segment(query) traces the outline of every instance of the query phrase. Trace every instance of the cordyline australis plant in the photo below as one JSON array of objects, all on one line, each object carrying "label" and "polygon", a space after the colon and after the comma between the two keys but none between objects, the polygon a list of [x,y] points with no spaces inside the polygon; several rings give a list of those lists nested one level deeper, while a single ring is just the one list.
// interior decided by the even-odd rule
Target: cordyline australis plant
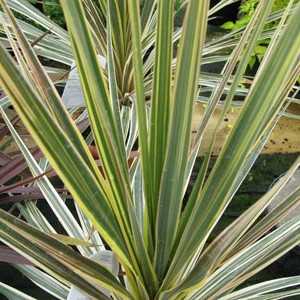
[{"label": "cordyline australis plant", "polygon": [[[3,29],[14,55],[14,59],[2,45],[0,49],[0,84],[7,96],[1,103],[2,116],[34,176],[42,175],[49,163],[74,199],[80,223],[72,216],[63,199],[45,175],[35,182],[69,236],[58,235],[34,203],[18,204],[18,208],[27,223],[0,209],[0,239],[37,266],[16,266],[27,276],[59,299],[67,299],[70,286],[76,287],[94,299],[247,299],[279,299],[299,294],[300,276],[278,279],[239,289],[242,283],[300,243],[300,216],[276,226],[300,198],[300,187],[287,194],[281,205],[271,212],[263,214],[268,206],[298,168],[300,160],[296,160],[288,172],[260,199],[210,242],[209,237],[267,140],[279,117],[293,98],[290,96],[300,72],[300,7],[291,1],[286,9],[280,13],[278,27],[270,33],[272,40],[251,86],[243,90],[246,96],[242,104],[242,111],[212,170],[207,172],[211,153],[206,153],[188,200],[183,201],[193,166],[202,143],[209,142],[212,150],[218,129],[240,86],[250,57],[258,41],[264,33],[264,24],[275,16],[270,16],[272,1],[260,1],[251,21],[230,44],[230,54],[217,56],[215,61],[226,61],[220,77],[210,88],[206,109],[194,137],[190,134],[194,104],[208,81],[199,71],[205,57],[208,15],[232,1],[220,1],[218,6],[209,10],[209,0],[169,1],[60,0],[69,32],[53,26],[37,12],[26,10],[29,6],[22,0],[1,0]],[[41,64],[36,54],[62,61],[73,58],[72,53],[63,52],[71,42],[92,134],[85,140],[72,113],[67,111],[50,77],[51,70]],[[46,159],[38,163],[14,127],[5,111],[9,100]],[[34,29],[15,19],[11,8],[32,18],[49,30],[49,35],[32,41]],[[100,259],[98,263],[88,258],[105,249],[113,251],[121,269],[116,273]],[[223,110],[210,141],[206,139],[207,125],[221,99]],[[95,144],[102,166],[96,163],[87,146],[92,140]],[[174,19],[179,10],[185,13],[183,27],[174,29]],[[31,298],[5,285],[1,285],[1,291],[26,299]],[[100,66],[98,54],[106,58],[106,67]],[[138,154],[132,158],[131,151],[138,146]],[[90,240],[85,240],[88,231]]]}]

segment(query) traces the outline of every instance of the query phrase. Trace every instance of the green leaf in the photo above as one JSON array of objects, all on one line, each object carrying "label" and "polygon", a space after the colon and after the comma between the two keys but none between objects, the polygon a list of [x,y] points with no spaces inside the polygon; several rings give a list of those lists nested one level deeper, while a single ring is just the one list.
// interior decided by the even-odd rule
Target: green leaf
[{"label": "green leaf", "polygon": [[[231,290],[243,282],[249,277],[258,272],[286,253],[298,244],[300,240],[300,219],[296,217],[287,222],[271,233],[267,235],[259,241],[244,249],[228,260],[217,270],[205,279],[205,281],[195,282],[192,289],[190,284],[183,284],[178,286],[172,291],[166,293],[165,297],[175,296],[180,290],[181,294],[184,289],[187,294],[193,294],[194,299],[204,299],[210,297],[215,297],[218,299],[224,293],[229,290]],[[161,298],[165,300],[169,298]]]},{"label": "green leaf", "polygon": [[198,249],[200,243],[206,240],[209,234],[222,214],[231,199],[232,195],[228,196],[228,192],[231,188],[237,176],[237,172],[244,165],[249,149],[255,145],[255,144],[263,134],[267,124],[272,121],[283,104],[285,99],[286,91],[283,96],[280,91],[283,91],[290,85],[289,78],[293,78],[293,74],[300,47],[300,29],[297,25],[298,19],[300,15],[300,7],[299,7],[290,18],[284,32],[281,36],[276,46],[272,50],[267,60],[269,64],[263,64],[258,76],[247,97],[245,106],[226,143],[211,174],[204,187],[201,195],[186,227],[176,251],[170,270],[170,278],[174,277]]},{"label": "green leaf", "polygon": [[[208,278],[207,283],[203,286],[198,294],[200,298],[204,295],[214,295],[218,298],[224,290],[234,288],[241,283],[254,274],[255,274],[292,249],[299,244],[300,238],[300,233],[299,229],[300,219],[296,217],[282,225],[277,229],[260,240],[242,251],[224,263],[224,265],[210,277]],[[214,285],[218,281],[217,290]]]},{"label": "green leaf", "polygon": [[[113,205],[115,212],[120,214],[120,208],[125,215],[125,219],[118,215],[119,221],[123,224],[125,232],[130,233],[130,227],[126,219],[128,219],[128,206],[131,200],[131,195],[127,167],[127,163],[125,155],[123,142],[119,137],[108,91],[103,72],[100,67],[97,58],[96,50],[92,38],[83,10],[82,4],[78,0],[70,2],[68,1],[61,1],[62,6],[70,34],[75,57],[83,91],[85,101],[88,111],[94,137],[104,168],[106,176],[110,178],[109,183],[114,194],[117,199],[110,199]],[[121,204],[121,208],[117,206]]]},{"label": "green leaf", "polygon": [[293,276],[295,277],[291,277],[281,278],[260,283],[256,284],[234,292],[220,298],[220,300],[238,300],[247,297],[247,299],[249,299],[248,297],[260,297],[264,294],[265,294],[277,291],[296,286],[299,286],[300,282],[300,276]]},{"label": "green leaf", "polygon": [[65,30],[52,21],[41,12],[39,10],[26,0],[7,0],[7,3],[9,7],[21,14],[27,18],[29,18],[46,29],[49,30],[54,33],[63,40],[66,41],[69,39],[66,30]]},{"label": "green leaf", "polygon": [[[170,115],[171,99],[171,84],[172,76],[171,65],[173,54],[172,48],[173,48],[172,38],[173,34],[174,0],[169,1],[160,1],[158,4],[158,14],[157,31],[155,47],[155,52],[154,75],[152,92],[151,105],[150,141],[150,156],[153,162],[152,168],[153,186],[153,197],[154,201],[153,214],[153,220],[155,220],[157,212],[157,204],[159,196],[160,185],[163,167],[166,155],[167,147],[167,141]],[[153,234],[155,230],[153,227],[152,230]]]},{"label": "green leaf", "polygon": [[255,53],[259,55],[264,55],[267,49],[267,47],[265,46],[257,45],[255,48]]},{"label": "green leaf", "polygon": [[[225,260],[233,255],[232,252],[237,252],[237,249],[242,249],[246,246],[250,245],[250,243],[243,243],[247,238],[256,226],[255,224],[249,231],[249,229],[257,220],[265,210],[268,205],[272,202],[279,192],[283,190],[288,181],[293,175],[299,165],[300,159],[298,159],[284,176],[268,192],[253,205],[250,207],[221,233],[217,237],[205,250],[199,259],[197,264],[192,272],[198,273],[198,280],[200,281],[202,271],[209,273],[211,269],[215,269]],[[293,204],[297,199],[292,195],[287,195],[283,206],[289,206],[289,204]],[[266,233],[271,227],[266,227],[264,233]],[[245,246],[241,247],[241,243]],[[252,241],[255,242],[258,238]]]},{"label": "green leaf", "polygon": [[109,0],[107,5],[108,9],[107,24],[107,46],[108,60],[107,58],[108,71],[109,91],[110,93],[111,103],[113,110],[116,123],[117,131],[119,140],[122,141],[123,146],[125,150],[125,138],[123,134],[123,130],[121,121],[120,116],[120,104],[118,94],[118,89],[116,76],[116,72],[114,60],[113,36],[113,32],[112,21],[113,15],[111,5],[112,0]]},{"label": "green leaf", "polygon": [[[50,111],[76,145],[76,147],[84,159],[91,169],[97,169],[97,168],[91,155],[89,155],[88,149],[80,133],[76,128],[64,106],[63,105],[56,88],[42,66],[32,47],[21,30],[12,13],[5,1],[1,0],[0,2],[9,20],[26,61],[26,69],[23,68],[23,72],[35,83],[35,86],[47,104]],[[95,171],[96,176],[100,172]]]},{"label": "green leaf", "polygon": [[[128,263],[127,250],[122,237],[119,227],[108,203],[107,204],[106,192],[101,187],[98,180],[90,170],[70,139],[66,135],[49,113],[41,100],[32,89],[24,78],[18,71],[13,61],[8,53],[0,46],[0,62],[2,67],[2,71],[0,75],[0,82],[10,99],[19,115],[52,165],[84,212],[89,217],[101,234],[119,256],[121,260]],[[102,200],[95,202],[95,198]],[[78,182],[82,183],[79,186]]]},{"label": "green leaf", "polygon": [[290,193],[282,203],[272,211],[265,216],[250,229],[242,238],[239,242],[236,247],[238,249],[243,246],[244,247],[249,244],[253,243],[261,237],[272,228],[280,223],[280,222],[287,214],[292,209],[298,205],[300,198],[300,187]]},{"label": "green leaf", "polygon": [[[42,176],[36,183],[39,188],[48,202],[49,205],[60,222],[63,227],[70,236],[66,238],[77,240],[78,246],[84,246],[84,236],[83,232],[72,214],[63,200],[53,187],[48,178]],[[44,173],[43,172],[31,153],[30,152],[9,120],[5,112],[0,107],[0,111],[4,120],[14,139],[16,143],[20,149],[28,164],[33,176],[38,176]],[[80,250],[84,253],[90,255],[89,251],[81,248]],[[79,241],[82,241],[80,245]]]},{"label": "green leaf", "polygon": [[134,0],[128,2],[129,8],[129,16],[132,39],[132,49],[134,78],[135,94],[135,100],[137,112],[138,127],[139,137],[138,137],[143,178],[144,193],[146,206],[145,223],[146,241],[149,249],[153,249],[153,232],[151,232],[153,227],[154,217],[153,181],[149,164],[150,158],[148,143],[148,138],[147,117],[145,105],[144,74],[142,56],[141,33],[141,26],[139,17],[140,13],[139,8],[139,1]]},{"label": "green leaf", "polygon": [[251,69],[253,68],[256,62],[256,56],[251,56],[251,57],[248,64]]},{"label": "green leaf", "polygon": [[230,21],[228,21],[224,23],[221,27],[224,29],[228,30],[232,30],[233,29],[235,25],[234,22]]},{"label": "green leaf", "polygon": [[68,287],[64,284],[46,273],[42,271],[38,268],[33,266],[23,265],[14,265],[14,267],[30,280],[39,287],[44,290],[58,299],[63,300],[67,299],[67,297],[69,293],[69,287]]},{"label": "green leaf", "polygon": [[36,300],[36,298],[34,298],[16,289],[1,282],[0,283],[0,293],[9,299],[20,300]]},{"label": "green leaf", "polygon": [[124,238],[135,273],[142,277],[144,277],[139,279],[153,292],[155,289],[155,276],[137,220],[134,210],[128,170],[126,153],[123,139],[118,131],[118,122],[113,112],[112,101],[110,101],[107,86],[103,72],[99,66],[95,47],[84,13],[83,7],[80,1],[69,1],[63,0],[61,2],[65,17],[71,37],[72,44],[86,104],[90,122],[95,141],[103,164],[105,175],[107,179],[106,183],[110,186],[110,195],[106,197],[110,204],[118,221],[119,227]]},{"label": "green leaf", "polygon": [[[245,30],[222,71],[222,78],[210,97],[208,106],[206,108],[200,124],[197,128],[196,142],[194,146],[196,153],[198,153],[203,141],[205,141],[205,135],[209,121],[212,117],[217,105],[221,99],[225,89],[226,85],[232,76],[229,89],[224,102],[224,107],[214,127],[210,145],[210,151],[209,151],[206,164],[209,164],[210,157],[215,141],[217,138],[217,134],[230,107],[236,91],[246,69],[248,60],[256,44],[256,41],[262,31],[265,19],[266,19],[271,8],[271,1],[261,1],[260,5],[248,26]],[[182,217],[180,221],[180,234],[184,229],[189,219],[185,216],[190,216],[194,208],[194,204],[199,197],[202,191],[202,185],[203,179],[197,177],[192,193],[188,202],[187,211]],[[206,172],[205,169],[203,175],[200,171],[198,175],[200,177],[205,177]]]},{"label": "green leaf", "polygon": [[193,0],[189,2],[185,18],[183,33],[180,42],[177,66],[173,94],[170,111],[171,114],[169,127],[170,129],[167,142],[167,152],[161,181],[156,224],[155,269],[161,281],[167,270],[173,244],[175,240],[181,208],[184,188],[185,183],[184,176],[187,163],[189,150],[191,133],[192,111],[195,97],[197,91],[196,84],[199,72],[201,52],[205,37],[207,21],[208,1],[203,1]]},{"label": "green leaf", "polygon": [[104,267],[99,264],[81,256],[70,248],[57,241],[57,240],[43,233],[12,216],[0,209],[0,239],[15,249],[20,253],[25,255],[28,259],[37,264],[45,270],[54,274],[60,278],[63,278],[98,299],[109,299],[94,285],[99,284],[105,288],[120,295],[126,299],[132,299],[130,295],[112,274]]}]

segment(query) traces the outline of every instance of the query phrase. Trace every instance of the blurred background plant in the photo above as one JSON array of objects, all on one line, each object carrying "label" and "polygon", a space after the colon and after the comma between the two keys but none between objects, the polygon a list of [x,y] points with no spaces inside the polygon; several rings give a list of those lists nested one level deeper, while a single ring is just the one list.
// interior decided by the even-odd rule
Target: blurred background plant
[{"label": "blurred background plant", "polygon": [[[244,27],[248,24],[252,17],[259,2],[259,0],[242,0],[239,9],[237,20],[228,21],[223,24],[221,28],[232,31],[238,30]],[[251,71],[255,66],[257,70],[257,68],[263,57],[270,41],[270,39],[266,39],[260,42],[255,48],[254,52],[251,57],[249,61],[249,67]],[[272,10],[274,13],[286,8],[290,0],[275,0],[273,3]],[[275,26],[276,26],[277,22],[276,21],[268,24],[266,27],[270,29]],[[295,3],[300,1],[298,0]]]},{"label": "blurred background plant", "polygon": [[29,2],[39,9],[47,16],[57,24],[64,28],[65,28],[65,22],[63,13],[61,7],[59,3],[59,0],[28,0]]},{"label": "blurred background plant", "polygon": [[61,7],[59,3],[59,0],[44,0],[42,3],[43,7],[43,11],[45,15],[49,16],[53,21],[62,27],[65,27],[65,22],[63,13]]}]

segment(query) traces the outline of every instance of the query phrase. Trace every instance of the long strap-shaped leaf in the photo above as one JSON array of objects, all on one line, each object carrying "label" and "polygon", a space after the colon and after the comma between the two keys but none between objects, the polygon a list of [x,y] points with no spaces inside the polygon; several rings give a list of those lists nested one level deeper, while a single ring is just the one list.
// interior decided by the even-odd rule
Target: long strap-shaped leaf
[{"label": "long strap-shaped leaf", "polygon": [[[62,0],[61,3],[65,16],[71,38],[74,53],[83,91],[84,97],[87,107],[95,141],[103,164],[108,181],[112,189],[116,202],[113,204],[122,206],[118,210],[122,209],[124,217],[120,216],[120,220],[124,225],[124,229],[130,232],[129,226],[126,222],[126,216],[128,220],[128,202],[132,201],[131,196],[130,187],[127,169],[127,163],[123,144],[120,140],[112,109],[108,91],[103,73],[98,63],[96,52],[89,28],[88,27],[83,8],[81,2],[77,0],[73,1],[68,1]],[[113,203],[114,199],[110,199]]]},{"label": "long strap-shaped leaf", "polygon": [[[295,288],[297,289],[293,289],[281,292],[274,293],[270,293],[265,295],[261,295],[260,298],[260,300],[274,300],[289,299],[293,298],[296,299],[295,296],[299,296],[300,294],[300,288]],[[258,298],[255,296],[251,296],[245,299],[246,300],[255,300]]]},{"label": "long strap-shaped leaf", "polygon": [[82,157],[95,173],[96,177],[99,172],[95,163],[87,148],[87,147],[80,133],[76,128],[65,108],[62,103],[62,102],[54,85],[45,71],[33,49],[30,44],[26,39],[24,33],[20,29],[14,17],[5,0],[1,0],[0,2],[10,22],[20,47],[21,48],[31,73],[27,76],[32,76],[37,88],[44,100],[49,106],[51,111],[57,120],[59,124],[63,127],[65,131],[76,145],[77,150],[79,151]]},{"label": "long strap-shaped leaf", "polygon": [[115,119],[119,138],[124,146],[125,148],[125,143],[126,135],[124,138],[122,124],[120,114],[120,103],[118,95],[118,89],[116,76],[116,72],[114,56],[113,39],[113,33],[114,33],[112,25],[113,14],[111,4],[112,0],[109,0],[107,4],[107,59],[108,79],[110,96]]},{"label": "long strap-shaped leaf", "polygon": [[119,84],[120,96],[124,97],[126,92],[129,92],[130,81],[128,78],[124,77],[126,73],[125,71],[128,58],[131,41],[131,36],[129,32],[128,33],[129,26],[128,9],[127,0],[109,0],[107,4],[110,6],[111,20],[112,34],[113,40],[114,58],[115,60],[117,80]]},{"label": "long strap-shaped leaf", "polygon": [[[245,249],[228,261],[209,278],[203,287],[197,293],[200,300],[205,295],[213,295],[218,298],[223,292],[236,287],[235,283],[240,284],[239,277],[242,277],[243,281],[252,276],[279,258],[299,244],[300,238],[300,221],[299,217],[296,217],[281,226],[276,230],[265,237],[256,243]],[[247,277],[242,276],[249,272]]]},{"label": "long strap-shaped leaf", "polygon": [[[146,25],[148,20],[151,16],[151,12],[153,8],[154,5],[156,4],[154,0],[146,0],[148,1],[143,1],[142,9],[141,20],[142,25],[142,29],[144,29]],[[165,0],[164,2],[166,2]]]},{"label": "long strap-shaped leaf", "polygon": [[96,45],[100,55],[106,57],[106,39],[105,41],[106,33],[106,29],[104,24],[104,20],[101,15],[101,11],[93,0],[83,0],[84,5],[87,16],[87,18],[94,36]]},{"label": "long strap-shaped leaf", "polygon": [[277,207],[272,211],[265,216],[251,228],[249,232],[244,236],[242,238],[236,248],[235,251],[240,248],[250,244],[257,240],[272,228],[281,222],[284,217],[286,217],[291,210],[299,205],[300,199],[300,186],[294,191]]},{"label": "long strap-shaped leaf", "polygon": [[[293,70],[299,54],[300,48],[300,29],[298,25],[300,13],[300,6],[290,18],[285,31],[281,36],[277,46],[273,50],[268,64],[264,64],[248,96],[247,102],[240,117],[233,130],[203,190],[203,192],[186,227],[180,242],[177,248],[169,276],[169,280],[175,276],[186,263],[196,250],[200,243],[204,241],[220,217],[230,200],[226,196],[234,182],[239,170],[245,161],[250,147],[254,145],[262,134],[266,123],[266,118],[270,121],[276,114],[275,108],[279,109],[282,105],[285,98],[278,90],[282,91],[289,82],[289,78],[293,75]],[[273,117],[268,113],[273,110]]]},{"label": "long strap-shaped leaf", "polygon": [[37,299],[30,296],[16,289],[1,282],[0,283],[0,294],[4,295],[5,296],[9,298],[7,299],[22,300],[37,300]]},{"label": "long strap-shaped leaf", "polygon": [[14,10],[30,19],[48,30],[49,30],[54,33],[59,37],[60,37],[63,42],[69,42],[68,35],[66,31],[49,18],[47,17],[29,2],[25,0],[7,0],[8,5]]},{"label": "long strap-shaped leaf", "polygon": [[[173,96],[171,104],[170,130],[167,142],[167,153],[161,180],[161,184],[157,210],[156,232],[155,265],[156,270],[161,280],[166,271],[177,230],[183,195],[184,181],[184,175],[187,162],[190,143],[192,112],[196,91],[196,83],[198,78],[199,72],[201,52],[205,37],[206,32],[208,1],[191,0],[189,3],[185,18],[184,29],[180,44]],[[167,99],[159,99],[163,102]]]},{"label": "long strap-shaped leaf", "polygon": [[[171,66],[173,50],[172,52],[173,45],[172,41],[173,27],[174,0],[168,1],[158,1],[158,19],[156,32],[155,57],[154,72],[153,89],[151,103],[150,148],[150,155],[153,161],[152,170],[154,196],[154,219],[156,216],[157,204],[159,195],[159,191],[161,176],[165,158],[167,141],[170,110],[171,82],[172,78]],[[152,231],[154,232],[154,227]]]},{"label": "long strap-shaped leaf", "polygon": [[[54,188],[47,177],[42,177],[39,181],[35,182],[40,189],[52,210],[66,231],[71,237],[75,237],[85,239],[85,237],[81,228],[65,203]],[[42,170],[28,149],[15,129],[12,125],[5,112],[0,107],[0,112],[16,143],[24,156],[31,171],[34,177],[42,174]],[[83,254],[88,255],[92,255],[88,249],[81,248]]]},{"label": "long strap-shaped leaf", "polygon": [[0,209],[0,239],[17,250],[19,252],[24,255],[30,260],[42,267],[44,270],[63,278],[71,283],[77,286],[98,299],[108,299],[98,288],[94,286],[97,283],[111,291],[116,293],[127,299],[131,299],[131,296],[112,274],[104,267],[82,256],[70,248],[61,243],[22,221]]},{"label": "long strap-shaped leaf", "polygon": [[198,282],[194,282],[192,286],[189,282],[178,285],[174,290],[169,293],[167,293],[160,299],[170,299],[163,297],[173,296],[185,289],[186,289],[186,293],[191,293],[197,295],[192,299],[208,299],[213,296],[217,299],[229,288],[232,288],[232,284],[238,282],[239,277],[253,270],[253,266],[255,265],[255,272],[248,276],[250,276],[256,273],[286,253],[298,244],[300,240],[300,218],[296,217],[289,221],[273,232],[269,234],[259,241],[245,249],[230,259],[221,267],[205,280]]},{"label": "long strap-shaped leaf", "polygon": [[150,159],[148,143],[147,115],[145,105],[144,80],[144,76],[142,56],[141,37],[140,11],[139,10],[140,1],[135,0],[128,1],[130,24],[132,39],[132,49],[135,92],[135,98],[137,111],[138,127],[138,133],[139,131],[138,139],[140,151],[141,162],[143,177],[144,192],[146,200],[147,213],[145,215],[146,229],[146,239],[149,249],[153,248],[151,227],[153,228],[154,212],[153,185],[150,166]]},{"label": "long strap-shaped leaf", "polygon": [[64,12],[70,35],[79,73],[91,124],[91,126],[99,153],[101,157],[108,183],[111,187],[112,193],[108,199],[118,220],[131,260],[134,265],[136,273],[141,273],[143,277],[141,282],[147,282],[146,286],[154,294],[156,283],[156,278],[143,240],[141,231],[138,225],[137,219],[134,211],[124,143],[118,132],[117,120],[113,113],[112,104],[110,100],[106,84],[103,74],[98,64],[96,52],[90,32],[87,26],[81,1],[77,0],[71,1],[61,0],[62,7]]},{"label": "long strap-shaped leaf", "polygon": [[[197,275],[199,281],[205,277],[213,267],[215,269],[224,259],[224,257],[230,257],[229,253],[234,249],[237,243],[239,244],[241,240],[245,240],[245,236],[249,235],[249,233],[244,234],[254,223],[273,199],[285,186],[288,181],[293,175],[295,171],[298,167],[300,162],[300,157],[289,170],[285,176],[281,178],[274,187],[260,199],[255,204],[249,208],[220,234],[217,237],[205,250],[197,262],[197,266],[194,270]],[[284,202],[288,207],[287,203],[294,202],[292,195],[287,195]],[[271,228],[266,228],[266,233],[269,229]]]},{"label": "long strap-shaped leaf", "polygon": [[[221,81],[212,94],[199,126],[197,129],[197,133],[195,145],[195,154],[199,152],[199,149],[202,143],[207,140],[203,138],[205,135],[205,131],[209,121],[223,94],[226,85],[235,68],[236,70],[228,93],[224,101],[225,105],[213,132],[213,136],[210,147],[212,149],[219,128],[230,105],[238,84],[241,80],[242,75],[244,72],[250,57],[256,44],[257,39],[264,25],[263,21],[267,17],[271,7],[271,2],[268,0],[266,1],[261,1],[255,13],[255,15],[248,25],[241,38],[224,68]],[[186,208],[180,220],[179,230],[182,231],[186,225],[195,203],[198,198],[202,190],[201,185],[202,187],[201,173],[196,177],[200,176],[199,180],[197,179],[193,187],[193,189]],[[238,64],[239,61],[242,62]],[[208,164],[210,159],[208,159]]]},{"label": "long strap-shaped leaf", "polygon": [[110,246],[123,261],[129,265],[127,250],[119,227],[107,201],[107,197],[99,185],[98,181],[83,160],[71,141],[52,118],[47,110],[40,100],[21,75],[10,56],[1,46],[0,48],[0,61],[1,67],[0,82],[22,120],[48,159],[51,164],[81,208],[90,219]]},{"label": "long strap-shaped leaf", "polygon": [[16,269],[42,289],[46,290],[47,292],[51,294],[58,299],[63,300],[67,299],[67,297],[69,293],[69,287],[66,286],[62,283],[36,267],[32,266],[16,264],[13,265]]},{"label": "long strap-shaped leaf", "polygon": [[292,287],[299,286],[300,284],[300,276],[294,276],[292,277],[282,278],[268,281],[256,284],[239,290],[220,298],[219,300],[237,300],[248,297],[254,296],[258,297],[260,295],[281,290]]}]

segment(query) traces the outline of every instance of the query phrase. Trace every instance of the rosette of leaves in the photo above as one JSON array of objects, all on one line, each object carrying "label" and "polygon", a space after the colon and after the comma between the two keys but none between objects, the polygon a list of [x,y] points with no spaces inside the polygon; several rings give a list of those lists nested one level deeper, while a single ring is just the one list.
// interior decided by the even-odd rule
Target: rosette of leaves
[{"label": "rosette of leaves", "polygon": [[[272,0],[260,0],[248,25],[238,37],[226,44],[223,37],[207,42],[208,17],[230,1],[220,1],[216,7],[209,8],[209,1],[190,0],[180,1],[178,9],[174,0],[146,1],[130,0],[99,0],[96,7],[93,0],[60,0],[68,30],[64,30],[35,10],[25,0],[0,0],[3,31],[7,37],[0,42],[0,85],[6,95],[0,100],[2,118],[25,159],[30,171],[37,178],[36,185],[55,214],[63,229],[63,234],[53,227],[31,199],[9,211],[0,209],[0,240],[27,259],[34,267],[21,270],[41,287],[59,299],[66,299],[71,287],[75,287],[95,299],[173,300],[240,299],[279,299],[300,294],[300,276],[281,278],[242,288],[244,282],[300,243],[300,216],[280,223],[289,210],[299,203],[300,190],[299,186],[289,193],[276,211],[264,213],[266,208],[299,167],[300,157],[296,160],[288,172],[262,197],[211,241],[212,233],[253,164],[297,89],[294,84],[300,73],[300,5],[290,5],[277,17],[281,20],[275,30],[268,32],[271,41],[255,78],[243,92],[242,110],[212,169],[208,168],[218,129],[240,88],[250,56],[264,32],[265,25],[271,17]],[[61,70],[43,65],[38,57],[43,55],[76,67],[81,86],[84,104],[79,117],[74,115],[74,110],[66,107],[56,88],[60,81],[56,76]],[[8,114],[12,106],[44,158],[40,161],[31,153]],[[113,252],[120,269],[117,275],[102,264],[89,258],[103,248]],[[207,93],[206,108],[193,137],[191,132],[193,110],[203,91]],[[186,193],[197,154],[204,142],[209,145],[191,193]],[[50,33],[39,36],[33,27],[16,20],[13,10],[26,14],[44,26]],[[214,60],[226,61],[219,76],[210,77],[199,70],[202,63]],[[63,194],[56,190],[45,173],[50,165],[63,184]],[[206,129],[217,106],[223,108],[211,134]],[[182,27],[175,29],[174,18],[183,6],[185,14]],[[1,283],[1,290],[25,299],[31,299]],[[88,135],[83,135],[81,121],[86,121],[90,130]],[[65,204],[70,199],[77,210],[72,213]],[[228,55],[211,56],[227,46]],[[98,156],[96,161],[89,148],[92,143]],[[99,55],[106,59],[105,67],[99,63]]]}]

